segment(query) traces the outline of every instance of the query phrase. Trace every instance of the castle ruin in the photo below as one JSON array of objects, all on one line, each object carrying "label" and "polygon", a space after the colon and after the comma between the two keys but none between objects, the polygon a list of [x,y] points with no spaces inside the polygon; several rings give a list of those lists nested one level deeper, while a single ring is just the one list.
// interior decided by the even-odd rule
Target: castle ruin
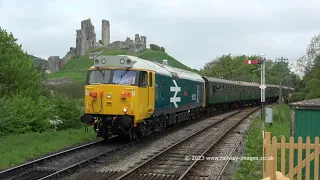
[{"label": "castle ruin", "polygon": [[102,20],[102,40],[103,46],[107,47],[107,46],[110,42],[110,25],[109,21],[105,20]]},{"label": "castle ruin", "polygon": [[125,49],[131,52],[142,52],[146,47],[146,43],[147,36],[139,36],[139,34],[135,34],[133,42],[129,37],[124,41],[115,41],[110,44],[110,21],[102,19],[102,25],[101,40],[102,44],[96,41],[96,37],[95,28],[91,21],[91,18],[81,21],[81,29],[76,30],[76,47],[71,47],[67,54],[61,59],[57,56],[53,56],[49,57],[48,61],[49,71],[54,72],[58,71],[70,60],[88,54],[93,49],[99,47],[105,47],[104,51],[105,50],[118,50]]},{"label": "castle ruin", "polygon": [[94,48],[96,45],[96,35],[94,27],[91,22],[91,19],[86,19],[88,20],[83,20],[81,23],[81,28],[80,30],[76,30],[76,56],[79,57],[86,54],[89,50]]}]

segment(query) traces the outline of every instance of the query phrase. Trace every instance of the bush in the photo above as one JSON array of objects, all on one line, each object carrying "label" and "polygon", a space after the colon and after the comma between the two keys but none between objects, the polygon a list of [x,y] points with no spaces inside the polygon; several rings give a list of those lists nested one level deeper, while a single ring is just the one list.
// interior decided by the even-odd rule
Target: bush
[{"label": "bush", "polygon": [[80,116],[81,116],[83,111],[81,106],[83,102],[79,100],[74,100],[62,95],[57,94],[53,98],[39,97],[37,102],[33,100],[29,97],[25,97],[21,95],[17,95],[12,97],[6,96],[0,99],[0,110],[1,114],[0,121],[0,136],[5,136],[11,134],[22,134],[30,132],[42,132],[50,130],[50,124],[49,120],[56,120],[55,116],[59,116],[59,118],[63,123],[58,126],[59,131],[61,129],[76,128],[81,126]]},{"label": "bush", "polygon": [[303,92],[297,92],[293,93],[289,100],[290,102],[294,102],[301,101],[305,99],[307,95],[307,93],[302,91]]},{"label": "bush", "polygon": [[163,52],[165,52],[165,48],[163,47],[162,47],[159,49]]},{"label": "bush", "polygon": [[31,132],[42,132],[48,130],[49,126],[48,115],[46,112],[48,106],[48,102],[43,98],[39,98],[37,103],[29,97],[25,97],[21,95],[15,95],[17,96],[10,97],[6,96],[0,99],[0,110],[1,114],[0,121],[0,135],[2,136],[12,134],[17,134]]},{"label": "bush", "polygon": [[80,118],[83,112],[83,110],[80,104],[80,100],[71,99],[64,95],[59,94],[54,96],[55,97],[51,99],[51,105],[49,106],[49,110],[50,118],[54,120],[55,120],[54,116],[59,116],[59,118],[57,118],[63,122],[59,125],[59,129],[77,128],[84,124],[80,121]]},{"label": "bush", "polygon": [[157,51],[160,51],[161,48],[157,45],[153,44],[150,44],[150,49]]}]

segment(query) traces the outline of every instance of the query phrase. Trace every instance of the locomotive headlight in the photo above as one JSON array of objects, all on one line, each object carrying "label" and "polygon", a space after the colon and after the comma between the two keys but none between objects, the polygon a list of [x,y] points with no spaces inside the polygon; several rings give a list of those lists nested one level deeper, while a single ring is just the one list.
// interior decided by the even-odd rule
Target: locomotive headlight
[{"label": "locomotive headlight", "polygon": [[112,97],[110,93],[108,93],[107,96],[107,98],[111,99],[110,98]]}]

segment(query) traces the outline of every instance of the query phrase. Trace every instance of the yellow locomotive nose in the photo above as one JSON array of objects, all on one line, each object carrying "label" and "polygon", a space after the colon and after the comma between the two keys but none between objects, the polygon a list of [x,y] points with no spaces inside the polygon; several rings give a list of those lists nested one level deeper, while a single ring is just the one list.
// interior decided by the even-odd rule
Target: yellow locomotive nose
[{"label": "yellow locomotive nose", "polygon": [[[102,84],[100,85],[87,85],[86,88],[87,95],[85,97],[85,113],[88,114],[114,115],[134,115],[134,109],[137,105],[136,98],[131,94],[136,94],[136,87],[121,85],[122,86],[111,84]],[[126,108],[126,110],[123,109]]]}]

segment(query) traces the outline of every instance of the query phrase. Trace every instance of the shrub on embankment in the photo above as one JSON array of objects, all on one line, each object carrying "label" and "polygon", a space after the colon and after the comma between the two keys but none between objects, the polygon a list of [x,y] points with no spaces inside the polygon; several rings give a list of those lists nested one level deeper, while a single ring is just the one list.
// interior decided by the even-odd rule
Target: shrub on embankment
[{"label": "shrub on embankment", "polygon": [[80,118],[82,111],[80,104],[78,100],[72,99],[62,95],[55,95],[55,97],[47,97],[43,96],[38,98],[37,101],[32,100],[32,98],[21,95],[17,95],[12,97],[7,96],[0,98],[0,110],[1,114],[0,121],[0,136],[5,136],[11,134],[22,134],[30,132],[42,132],[50,130],[50,120],[56,120],[56,116],[58,116],[57,120],[58,119],[63,122],[56,127],[60,130],[70,128],[76,128],[81,126]]},{"label": "shrub on embankment", "polygon": [[55,120],[56,115],[63,122],[57,126],[61,129],[80,127],[81,125],[79,118],[82,112],[80,103],[77,99],[73,99],[71,95],[76,89],[70,89],[64,93],[62,93],[64,90],[60,88],[61,93],[55,93],[53,97],[48,93],[48,89],[40,82],[41,78],[40,73],[32,63],[32,58],[27,53],[23,51],[21,45],[17,44],[17,40],[12,34],[1,28],[0,29],[0,96],[0,137],[6,136],[10,134],[19,134],[31,132],[42,132],[50,130],[50,120]]}]

